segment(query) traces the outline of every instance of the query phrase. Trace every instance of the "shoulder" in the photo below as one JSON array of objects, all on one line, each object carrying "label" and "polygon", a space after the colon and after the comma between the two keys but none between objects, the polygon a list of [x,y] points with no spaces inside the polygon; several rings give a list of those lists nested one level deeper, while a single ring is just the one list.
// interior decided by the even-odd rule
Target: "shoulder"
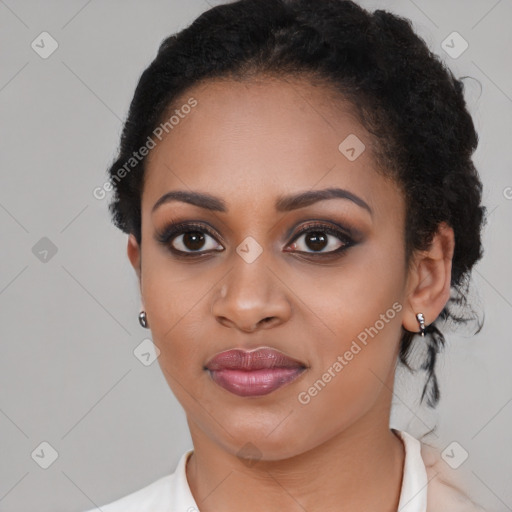
[{"label": "shoulder", "polygon": [[135,512],[150,511],[154,507],[161,506],[166,494],[171,487],[172,473],[155,481],[144,487],[114,501],[100,507],[89,509],[84,512]]},{"label": "shoulder", "polygon": [[194,501],[190,493],[186,479],[185,466],[189,456],[193,450],[189,450],[182,455],[174,472],[168,474],[137,490],[104,505],[89,509],[83,512],[156,512],[175,512],[183,510],[193,510]]},{"label": "shoulder", "polygon": [[428,484],[427,491],[427,512],[438,512],[447,510],[448,504],[450,512],[487,512],[483,508],[472,500],[468,492],[468,483],[461,472],[450,467],[446,461],[442,458],[441,453],[436,447],[424,442],[420,442],[421,450],[421,455],[424,462],[427,475]]}]

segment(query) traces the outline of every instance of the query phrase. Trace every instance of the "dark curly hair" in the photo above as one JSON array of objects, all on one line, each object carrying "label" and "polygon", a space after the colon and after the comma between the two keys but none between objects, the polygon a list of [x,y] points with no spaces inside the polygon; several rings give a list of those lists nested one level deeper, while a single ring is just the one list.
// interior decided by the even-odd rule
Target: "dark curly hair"
[{"label": "dark curly hair", "polygon": [[[421,365],[427,376],[421,397],[431,407],[437,406],[440,396],[435,370],[436,356],[446,342],[437,324],[440,320],[460,323],[476,319],[474,310],[460,314],[468,305],[467,294],[472,266],[482,257],[481,230],[485,222],[486,207],[481,206],[482,185],[471,158],[478,143],[478,136],[464,100],[463,85],[415,33],[409,20],[383,10],[369,12],[350,0],[240,0],[211,8],[202,14],[188,27],[163,41],[154,60],[140,77],[122,133],[119,153],[108,172],[114,195],[109,207],[115,225],[126,233],[133,233],[139,245],[141,241],[141,198],[143,189],[145,158],[140,159],[129,173],[120,178],[119,170],[165,119],[182,94],[191,86],[213,78],[241,80],[257,77],[302,77],[325,84],[334,90],[354,108],[361,122],[372,135],[377,171],[394,181],[403,192],[406,202],[405,251],[408,264],[413,251],[427,249],[440,223],[444,221],[455,230],[455,247],[452,261],[451,296],[437,320],[426,327],[426,354]],[[409,370],[414,371],[409,360],[414,333],[403,329],[399,359]]]}]

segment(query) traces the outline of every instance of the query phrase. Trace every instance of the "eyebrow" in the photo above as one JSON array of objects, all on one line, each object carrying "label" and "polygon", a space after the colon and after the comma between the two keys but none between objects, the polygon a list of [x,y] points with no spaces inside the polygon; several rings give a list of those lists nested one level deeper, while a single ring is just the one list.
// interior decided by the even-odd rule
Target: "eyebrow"
[{"label": "eyebrow", "polygon": [[[365,209],[373,216],[373,212],[369,205],[360,197],[345,189],[337,188],[329,188],[321,190],[312,190],[294,194],[279,197],[275,204],[276,211],[285,212],[294,210],[308,206],[316,202],[328,199],[346,199]],[[227,212],[228,210],[226,203],[221,199],[209,194],[205,193],[177,190],[179,191],[171,191],[165,194],[157,200],[152,209],[152,213],[163,204],[175,201],[180,201],[212,211]]]},{"label": "eyebrow", "polygon": [[329,188],[321,190],[312,190],[296,194],[280,197],[276,202],[276,211],[289,211],[305,207],[322,200],[331,199],[346,199],[367,210],[373,216],[373,212],[369,205],[360,197],[345,189],[339,188]]}]

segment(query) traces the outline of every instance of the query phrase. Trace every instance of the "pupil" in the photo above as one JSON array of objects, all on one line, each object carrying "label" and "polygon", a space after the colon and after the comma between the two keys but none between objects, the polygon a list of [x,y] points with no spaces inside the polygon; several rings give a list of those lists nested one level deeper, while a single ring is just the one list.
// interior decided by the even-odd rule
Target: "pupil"
[{"label": "pupil", "polygon": [[196,250],[201,249],[204,243],[204,236],[201,232],[197,231],[192,231],[184,234],[184,240],[183,242],[186,247],[191,250]]},{"label": "pupil", "polygon": [[326,241],[327,237],[321,232],[311,232],[306,235],[306,242],[309,248],[315,250],[319,250],[323,249],[326,245]]}]

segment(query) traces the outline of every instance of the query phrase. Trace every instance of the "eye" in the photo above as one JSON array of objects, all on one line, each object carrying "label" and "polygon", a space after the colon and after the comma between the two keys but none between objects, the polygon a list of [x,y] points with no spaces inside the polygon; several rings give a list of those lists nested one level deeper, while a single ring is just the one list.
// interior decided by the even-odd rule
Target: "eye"
[{"label": "eye", "polygon": [[[223,251],[224,247],[217,242],[217,236],[208,224],[185,222],[183,223],[169,223],[161,232],[156,234],[157,241],[166,247],[178,257],[197,257],[204,256],[215,251]],[[307,224],[300,229],[291,242],[285,252],[294,252],[321,257],[328,257],[342,252],[354,244],[352,238],[339,228],[329,224],[316,222]]]},{"label": "eye", "polygon": [[333,226],[321,223],[312,223],[301,228],[294,238],[289,247],[298,252],[323,256],[342,252],[355,243],[349,236],[339,229]]},{"label": "eye", "polygon": [[157,234],[157,240],[164,245],[168,247],[174,253],[181,256],[196,256],[205,254],[214,251],[221,251],[225,249],[218,243],[211,228],[206,225],[195,223],[180,223],[174,224],[170,223],[161,233]]}]

